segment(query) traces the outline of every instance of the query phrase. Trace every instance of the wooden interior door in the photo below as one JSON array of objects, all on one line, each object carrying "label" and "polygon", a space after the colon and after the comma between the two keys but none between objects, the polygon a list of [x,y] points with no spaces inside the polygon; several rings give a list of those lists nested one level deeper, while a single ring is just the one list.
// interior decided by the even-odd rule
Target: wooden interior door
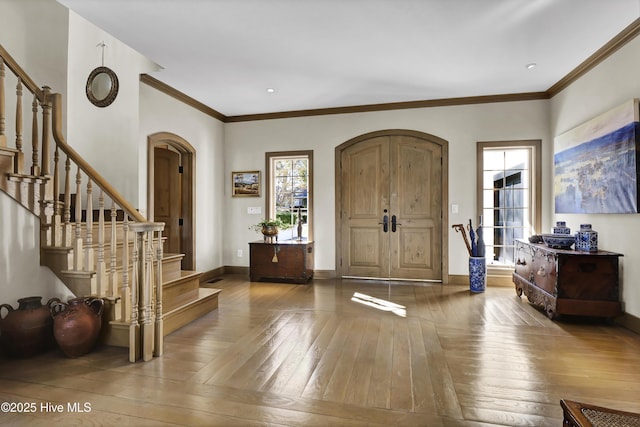
[{"label": "wooden interior door", "polygon": [[344,276],[375,278],[430,280],[442,280],[442,146],[414,136],[402,135],[385,135],[364,140],[345,148],[341,154],[341,228],[342,252],[341,269]]},{"label": "wooden interior door", "polygon": [[409,136],[391,136],[390,141],[390,205],[391,223],[389,236],[390,240],[390,278],[440,280],[442,276],[442,245],[441,241],[442,219],[442,149],[440,145]]},{"label": "wooden interior door", "polygon": [[[342,153],[341,165],[342,195],[342,232],[343,270],[346,276],[381,278],[388,277],[389,271],[389,210],[389,137],[379,137],[364,141],[345,149]],[[386,215],[387,225],[382,224]]]},{"label": "wooden interior door", "polygon": [[154,150],[154,220],[158,222],[164,222],[165,224],[163,235],[166,239],[164,247],[164,251],[168,253],[183,253],[181,246],[181,228],[179,224],[181,216],[181,175],[179,171],[180,167],[180,154],[172,150],[156,147]]}]

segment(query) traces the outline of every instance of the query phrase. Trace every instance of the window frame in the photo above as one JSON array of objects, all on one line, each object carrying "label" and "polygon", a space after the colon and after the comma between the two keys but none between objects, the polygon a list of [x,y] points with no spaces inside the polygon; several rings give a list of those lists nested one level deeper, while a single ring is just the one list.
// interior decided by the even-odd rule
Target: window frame
[{"label": "window frame", "polygon": [[[483,202],[484,158],[484,154],[485,150],[494,149],[528,149],[531,151],[529,172],[530,186],[529,215],[529,221],[533,228],[534,234],[539,234],[541,230],[542,216],[541,202],[542,198],[542,144],[541,140],[514,140],[510,141],[483,141],[477,142],[477,148],[476,159],[477,163],[476,194],[476,220],[481,215],[484,210]],[[487,264],[487,270],[489,274],[500,275],[508,275],[513,271],[513,266],[499,266]]]},{"label": "window frame", "polygon": [[308,172],[307,195],[308,206],[307,207],[307,224],[308,234],[307,239],[309,242],[313,241],[313,198],[314,194],[313,189],[313,150],[294,150],[290,151],[265,152],[265,218],[272,219],[273,189],[274,184],[272,166],[272,160],[280,158],[289,158],[306,156],[308,161]]}]

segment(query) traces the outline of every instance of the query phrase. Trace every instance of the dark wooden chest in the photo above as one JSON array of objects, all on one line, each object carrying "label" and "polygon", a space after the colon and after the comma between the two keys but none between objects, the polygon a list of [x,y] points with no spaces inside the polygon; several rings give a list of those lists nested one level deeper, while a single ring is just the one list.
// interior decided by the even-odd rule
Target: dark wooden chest
[{"label": "dark wooden chest", "polygon": [[618,261],[621,254],[606,251],[586,252],[550,248],[543,244],[534,244],[524,241],[516,241],[516,266],[513,275],[516,291],[519,296],[524,293],[530,302],[542,306],[549,317],[553,318],[561,314],[607,317],[614,317],[620,314]]},{"label": "dark wooden chest", "polygon": [[313,276],[314,261],[313,242],[293,240],[273,243],[269,243],[262,241],[250,242],[250,281],[276,281],[302,283],[308,282]]}]

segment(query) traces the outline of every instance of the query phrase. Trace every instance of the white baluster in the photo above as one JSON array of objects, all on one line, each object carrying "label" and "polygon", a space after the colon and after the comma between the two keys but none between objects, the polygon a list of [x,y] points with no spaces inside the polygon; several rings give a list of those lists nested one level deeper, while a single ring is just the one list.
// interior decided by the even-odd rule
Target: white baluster
[{"label": "white baluster", "polygon": [[22,85],[21,80],[19,77],[16,89],[16,114],[15,121],[16,129],[15,127],[16,134],[15,147],[17,152],[14,158],[14,172],[20,174],[24,174],[24,158],[22,136],[22,127],[23,123],[22,112]]},{"label": "white baluster", "polygon": [[141,264],[139,261],[139,247],[143,244],[141,235],[134,233],[133,238],[132,271],[133,272],[130,290],[131,298],[130,297],[131,305],[129,335],[129,358],[130,362],[136,362],[139,356],[141,347],[140,330],[138,315],[139,295],[138,297],[139,282],[142,275],[141,268]]},{"label": "white baluster", "polygon": [[82,182],[82,176],[79,167],[78,167],[76,175],[76,188],[75,211],[75,236],[73,248],[74,252],[73,259],[73,266],[75,271],[81,271],[83,266],[83,253],[82,230],[82,209],[81,205],[82,201],[82,190],[81,186]]},{"label": "white baluster", "polygon": [[[95,268],[94,262],[93,237],[93,223],[92,190],[92,180],[88,177],[87,188],[86,217],[85,220],[86,227],[85,242],[85,248],[84,271],[93,271]],[[96,293],[98,289],[92,289],[92,293]]]},{"label": "white baluster", "polygon": [[162,234],[163,227],[158,231],[158,235],[156,243],[156,256],[155,293],[155,323],[154,356],[158,357],[163,354],[163,338],[164,334],[163,329],[163,310],[162,303],[163,291],[162,287],[163,283],[162,272],[163,245]]},{"label": "white baluster", "polygon": [[65,187],[63,211],[63,238],[62,236],[63,246],[71,247],[72,237],[71,214],[71,193],[70,189],[71,183],[71,177],[70,173],[71,169],[71,165],[69,157],[67,156],[65,164]]},{"label": "white baluster", "polygon": [[104,207],[105,207],[103,190],[101,188],[98,200],[99,201],[98,224],[98,242],[97,265],[97,290],[99,296],[110,296],[108,288],[108,280],[106,270],[106,266],[104,250],[105,242],[105,228]]},{"label": "white baluster", "polygon": [[[117,265],[117,211],[115,203],[112,200],[111,215],[111,234],[110,255],[109,282],[107,294],[115,298],[118,296],[118,290],[117,286],[118,282]],[[123,264],[123,274],[127,267],[127,266]]]}]

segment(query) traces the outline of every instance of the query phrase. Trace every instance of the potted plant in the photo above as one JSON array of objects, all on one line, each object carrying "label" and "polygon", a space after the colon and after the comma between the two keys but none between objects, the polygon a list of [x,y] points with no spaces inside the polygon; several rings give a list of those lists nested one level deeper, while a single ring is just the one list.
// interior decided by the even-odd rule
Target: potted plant
[{"label": "potted plant", "polygon": [[280,229],[286,229],[291,227],[291,225],[284,223],[281,219],[277,218],[275,219],[264,219],[256,224],[249,226],[249,228],[257,232],[261,232],[263,234],[265,241],[269,238],[271,239],[275,236],[277,241],[277,235]]}]

